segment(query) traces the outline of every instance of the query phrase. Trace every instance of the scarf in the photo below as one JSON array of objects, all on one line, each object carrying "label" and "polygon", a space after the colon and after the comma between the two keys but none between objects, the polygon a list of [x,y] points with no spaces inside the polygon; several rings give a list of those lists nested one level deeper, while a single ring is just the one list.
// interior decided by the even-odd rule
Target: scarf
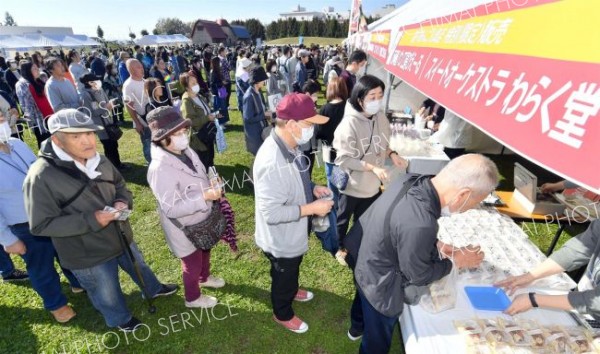
[{"label": "scarf", "polygon": [[76,167],[81,171],[87,175],[89,179],[94,179],[101,175],[101,173],[96,171],[101,161],[100,156],[97,152],[94,157],[87,160],[85,166],[79,162],[75,160],[63,150],[59,147],[53,142],[51,142],[53,148],[57,156],[60,160],[69,162],[73,161]]}]

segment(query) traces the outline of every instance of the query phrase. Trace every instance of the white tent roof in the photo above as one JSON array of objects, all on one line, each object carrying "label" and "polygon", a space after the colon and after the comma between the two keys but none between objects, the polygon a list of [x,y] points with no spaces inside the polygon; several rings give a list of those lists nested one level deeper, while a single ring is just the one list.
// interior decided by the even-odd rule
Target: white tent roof
[{"label": "white tent roof", "polygon": [[30,35],[24,35],[20,36],[14,35],[6,35],[0,36],[0,48],[9,49],[22,49],[24,50],[32,48],[57,47],[69,47],[96,46],[101,44],[84,35],[48,35],[32,34]]},{"label": "white tent roof", "polygon": [[191,43],[191,39],[181,34],[176,34],[172,35],[147,35],[140,38],[135,41],[137,45],[167,45],[185,43]]}]

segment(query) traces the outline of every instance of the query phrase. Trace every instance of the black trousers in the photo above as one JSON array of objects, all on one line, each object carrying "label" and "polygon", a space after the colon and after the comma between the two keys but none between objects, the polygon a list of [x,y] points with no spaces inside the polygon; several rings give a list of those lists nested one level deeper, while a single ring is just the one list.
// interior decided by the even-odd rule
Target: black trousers
[{"label": "black trousers", "polygon": [[118,141],[110,139],[105,139],[107,140],[101,140],[101,142],[104,148],[104,152],[105,156],[109,159],[116,168],[120,168],[122,165],[120,158],[120,155],[118,149]]},{"label": "black trousers", "polygon": [[451,159],[457,158],[458,157],[464,154],[466,150],[465,148],[446,148],[445,146],[444,151],[444,153]]},{"label": "black trousers", "polygon": [[33,130],[38,146],[39,149],[40,147],[42,142],[51,137],[51,134],[47,131],[44,133],[42,133],[40,129],[38,127],[34,127],[30,129]]},{"label": "black trousers", "polygon": [[291,320],[294,316],[294,312],[292,308],[292,304],[299,288],[299,269],[303,256],[292,258],[275,258],[272,254],[265,252],[265,256],[269,259],[271,266],[270,273],[272,281],[271,288],[271,300],[274,314],[277,319],[281,321],[286,321]]},{"label": "black trousers", "polygon": [[214,166],[215,147],[214,144],[208,144],[207,147],[207,151],[199,151],[197,150],[196,152],[200,159],[206,170],[207,172],[209,167]]},{"label": "black trousers", "polygon": [[381,191],[374,196],[369,198],[357,198],[341,193],[338,204],[337,225],[339,241],[339,248],[344,250],[343,240],[347,233],[351,218],[356,222],[361,215],[374,203],[381,193]]},{"label": "black trousers", "polygon": [[227,96],[225,100],[225,109],[228,109],[229,107],[231,94],[232,92],[232,84],[233,83],[229,82],[225,84],[225,87],[227,92]]}]

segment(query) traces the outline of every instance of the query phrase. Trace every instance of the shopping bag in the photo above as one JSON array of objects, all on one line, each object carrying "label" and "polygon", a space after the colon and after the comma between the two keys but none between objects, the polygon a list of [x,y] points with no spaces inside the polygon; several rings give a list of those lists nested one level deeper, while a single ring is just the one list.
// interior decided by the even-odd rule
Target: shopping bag
[{"label": "shopping bag", "polygon": [[222,153],[227,149],[227,145],[224,133],[223,127],[219,124],[218,119],[215,119],[214,124],[215,122],[216,130],[216,140],[215,138],[216,143],[217,153]]}]

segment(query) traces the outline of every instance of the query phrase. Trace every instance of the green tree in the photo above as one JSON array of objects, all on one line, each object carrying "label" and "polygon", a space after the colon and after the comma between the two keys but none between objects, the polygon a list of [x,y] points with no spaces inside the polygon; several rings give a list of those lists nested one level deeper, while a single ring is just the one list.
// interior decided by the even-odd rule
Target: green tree
[{"label": "green tree", "polygon": [[157,30],[159,29],[157,29],[156,28],[152,30],[153,35],[158,35],[161,33]]},{"label": "green tree", "polygon": [[192,26],[183,22],[183,21],[177,18],[160,18],[157,22],[155,27],[155,31],[161,34],[182,34],[187,36],[191,35],[192,30]]},{"label": "green tree", "polygon": [[17,24],[11,14],[7,11],[6,13],[5,11],[5,19],[4,26],[17,26]]},{"label": "green tree", "polygon": [[298,35],[301,36],[308,36],[307,21],[301,21],[299,26],[299,30]]},{"label": "green tree", "polygon": [[129,36],[131,38],[132,42],[136,37],[135,33],[131,32],[130,31]]},{"label": "green tree", "polygon": [[144,36],[149,35],[149,33],[146,29],[142,29],[144,30],[141,30],[140,34],[142,35],[140,36]]},{"label": "green tree", "polygon": [[96,33],[97,31],[97,37],[103,39],[104,37],[104,32],[102,28],[101,28],[99,24],[97,27]]},{"label": "green tree", "polygon": [[265,28],[263,24],[257,19],[253,18],[254,19],[248,19],[244,24],[250,35],[252,39],[252,40],[256,40],[258,38],[265,38]]}]

